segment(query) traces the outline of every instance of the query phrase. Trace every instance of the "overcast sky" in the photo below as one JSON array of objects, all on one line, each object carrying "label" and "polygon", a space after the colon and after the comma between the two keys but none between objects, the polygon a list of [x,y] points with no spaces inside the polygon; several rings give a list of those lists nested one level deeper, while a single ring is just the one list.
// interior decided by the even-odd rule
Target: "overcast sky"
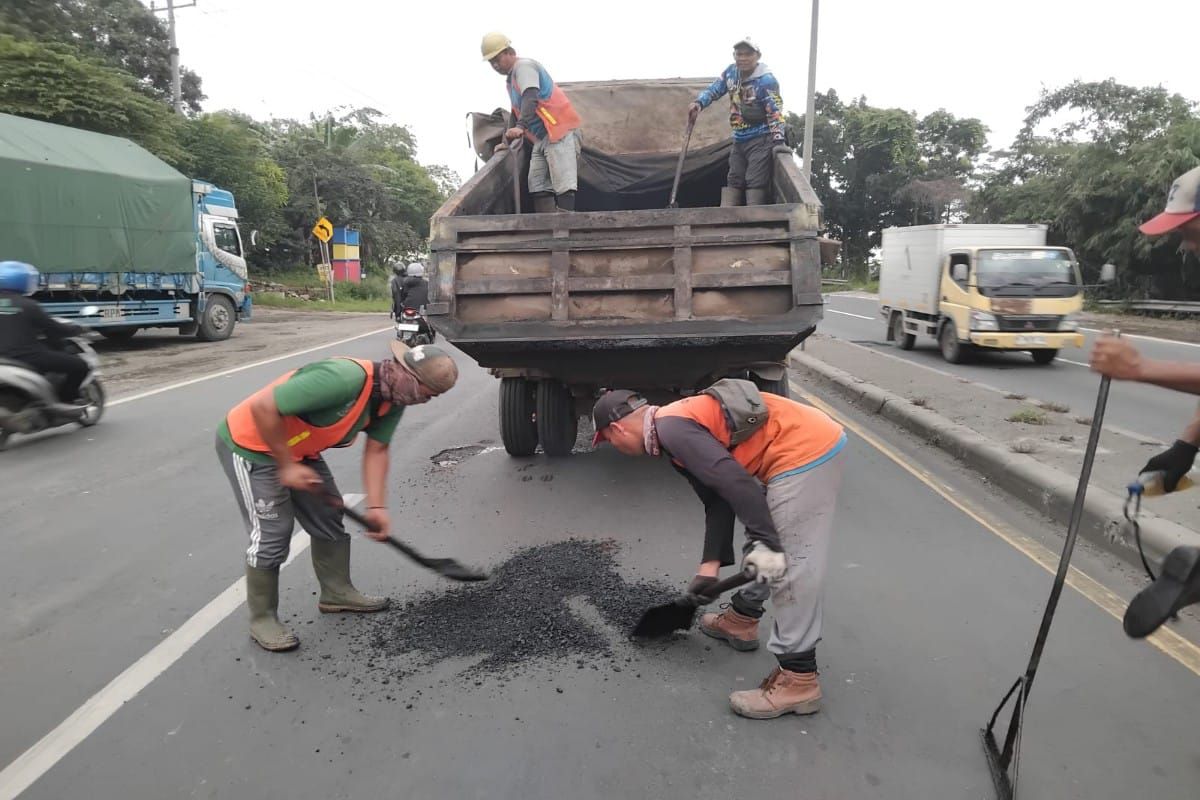
[{"label": "overcast sky", "polygon": [[[372,106],[414,130],[422,163],[444,163],[467,178],[475,167],[465,136],[464,114],[507,106],[502,79],[480,58],[479,41],[488,30],[505,31],[520,54],[539,59],[557,81],[666,77],[713,77],[730,62],[732,42],[749,33],[763,49],[763,60],[779,78],[786,108],[803,114],[811,10],[808,3],[687,2],[513,3],[455,0],[409,4],[387,0],[197,0],[198,6],[177,11],[181,61],[202,76],[207,110],[234,108],[258,118],[301,117],[345,106]],[[1159,85],[1200,101],[1200,73],[1192,40],[1200,23],[1200,9],[1190,0],[1143,0],[1119,3],[1103,0],[824,0],[820,9],[817,86],[835,89],[844,100],[864,94],[872,105],[901,107],[924,114],[942,107],[959,116],[977,116],[990,128],[989,147],[1007,146],[1042,87],[1055,88],[1074,79],[1099,80],[1110,77],[1135,86]]]}]

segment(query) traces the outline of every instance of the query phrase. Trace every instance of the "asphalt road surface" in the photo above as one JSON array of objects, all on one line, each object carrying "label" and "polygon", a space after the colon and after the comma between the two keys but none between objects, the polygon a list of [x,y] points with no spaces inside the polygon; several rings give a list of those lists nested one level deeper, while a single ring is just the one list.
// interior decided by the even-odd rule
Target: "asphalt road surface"
[{"label": "asphalt road surface", "polygon": [[[322,355],[318,351],[114,405],[100,425],[17,442],[0,457],[4,525],[0,529],[0,720],[0,797],[38,798],[717,798],[981,798],[993,796],[977,732],[1027,660],[1051,577],[1031,556],[1060,546],[1057,533],[934,452],[855,417],[830,567],[825,638],[818,651],[826,708],[816,716],[749,722],[728,711],[727,693],[755,685],[774,665],[768,652],[736,653],[694,633],[656,647],[632,643],[582,598],[571,605],[610,651],[536,660],[486,672],[471,658],[391,662],[381,622],[318,613],[307,552],[283,570],[281,612],[303,641],[293,654],[267,654],[251,643],[237,592],[245,543],[230,491],[213,453],[214,426],[229,407],[285,370]],[[497,447],[495,381],[460,355],[463,378],[452,393],[406,414],[393,445],[391,488],[396,532],[429,552],[495,567],[517,548],[565,539],[612,540],[617,567],[625,578],[683,587],[699,558],[703,512],[684,481],[662,462],[624,458],[608,448],[560,459],[512,459]],[[1023,798],[1196,798],[1200,781],[1196,725],[1200,710],[1200,651],[1188,629],[1159,646],[1126,640],[1110,606],[1138,589],[1136,574],[1085,548],[1075,563],[1098,582],[1066,591],[1029,706],[1021,765]],[[399,604],[448,587],[373,541],[355,540],[354,573],[360,589],[389,593]],[[361,493],[356,449],[328,458],[345,494]],[[329,354],[378,357],[385,334],[340,345]],[[1064,364],[1036,373],[1087,380],[1082,368]],[[422,603],[423,626],[438,626],[438,604]],[[522,588],[532,605],[547,602],[534,579]],[[477,626],[498,625],[494,608],[480,607]],[[370,642],[357,633],[368,623],[383,633]],[[859,434],[868,426],[887,453]]]},{"label": "asphalt road surface", "polygon": [[[829,294],[820,332],[870,347],[882,349],[922,367],[934,368],[1002,389],[1068,405],[1076,413],[1089,417],[1095,405],[1099,378],[1087,368],[1088,355],[1100,330],[1084,329],[1085,345],[1082,349],[1063,349],[1056,361],[1046,366],[1035,365],[1027,353],[982,352],[977,354],[973,362],[960,365],[949,364],[941,356],[936,341],[929,337],[918,337],[916,347],[907,353],[885,339],[885,327],[878,315],[878,301],[872,297],[856,294]],[[1149,438],[1171,443],[1195,414],[1196,399],[1158,387],[1124,383],[1113,383],[1105,418],[1106,423]],[[1200,345],[1133,335],[1132,340],[1145,357],[1192,362],[1200,358]]]}]

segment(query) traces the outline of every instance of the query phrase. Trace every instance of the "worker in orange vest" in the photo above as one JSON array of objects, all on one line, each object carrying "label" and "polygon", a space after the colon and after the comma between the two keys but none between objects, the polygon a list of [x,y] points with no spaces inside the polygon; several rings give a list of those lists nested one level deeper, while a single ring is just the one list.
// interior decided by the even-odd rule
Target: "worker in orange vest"
[{"label": "worker in orange vest", "polygon": [[387,607],[388,599],[359,593],[350,580],[350,542],[339,507],[321,495],[340,497],[322,453],[328,448],[350,446],[360,432],[366,434],[362,468],[372,538],[383,541],[390,534],[386,481],[389,463],[388,445],[406,407],[423,403],[448,391],[457,382],[457,365],[445,351],[433,345],[411,348],[392,340],[390,357],[380,362],[347,358],[325,358],[288,373],[234,407],[218,427],[216,443],[217,454],[233,489],[251,541],[246,553],[246,589],[252,639],[269,651],[294,650],[300,640],[278,620],[279,570],[286,560],[297,519],[310,535],[313,568],[321,588],[318,607],[321,612],[375,612]]},{"label": "worker in orange vest", "polygon": [[512,124],[504,133],[504,142],[525,138],[532,146],[528,179],[528,189],[533,200],[535,212],[574,211],[578,180],[578,157],[581,149],[580,118],[562,89],[556,85],[545,68],[536,60],[518,57],[510,39],[502,33],[492,32],[483,37],[480,51],[495,71],[505,76],[512,114]]},{"label": "worker in orange vest", "polygon": [[607,440],[622,454],[666,456],[689,481],[706,508],[706,529],[702,563],[687,591],[699,597],[717,580],[720,566],[734,564],[733,539],[735,517],[747,528],[742,567],[754,567],[757,581],[734,595],[726,611],[702,615],[701,631],[743,652],[759,647],[758,622],[768,595],[772,600],[774,619],[768,646],[779,664],[757,689],[733,692],[729,701],[737,714],[754,719],[774,718],[787,713],[810,714],[819,710],[822,698],[814,649],[821,636],[823,589],[829,543],[842,475],[846,436],[842,427],[823,412],[770,393],[761,393],[750,381],[724,380],[704,392],[661,407],[649,404],[639,393],[620,389],[603,394],[592,411],[596,430],[594,445]]}]

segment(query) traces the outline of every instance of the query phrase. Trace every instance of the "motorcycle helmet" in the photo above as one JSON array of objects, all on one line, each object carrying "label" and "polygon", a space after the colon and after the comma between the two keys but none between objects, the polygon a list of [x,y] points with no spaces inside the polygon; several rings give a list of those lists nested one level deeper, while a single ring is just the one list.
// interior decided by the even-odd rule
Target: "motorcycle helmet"
[{"label": "motorcycle helmet", "polygon": [[27,263],[15,261],[2,261],[0,265],[0,290],[15,292],[27,296],[31,295],[37,291],[40,273],[36,268]]},{"label": "motorcycle helmet", "polygon": [[408,266],[407,276],[414,277],[423,278],[425,274],[425,268],[423,264],[419,263],[413,263]]}]

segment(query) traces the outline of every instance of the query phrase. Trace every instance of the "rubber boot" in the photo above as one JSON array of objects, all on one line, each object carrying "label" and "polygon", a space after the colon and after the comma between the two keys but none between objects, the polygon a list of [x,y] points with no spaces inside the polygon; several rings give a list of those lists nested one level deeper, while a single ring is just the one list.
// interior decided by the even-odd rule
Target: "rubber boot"
[{"label": "rubber boot", "polygon": [[576,209],[576,191],[568,191],[556,196],[556,203],[558,212],[574,212]]},{"label": "rubber boot", "polygon": [[747,189],[745,195],[745,204],[749,206],[770,204],[770,191],[764,188],[762,189]]},{"label": "rubber boot", "polygon": [[313,568],[321,587],[318,608],[322,613],[353,612],[370,613],[385,609],[389,604],[388,598],[363,595],[352,585],[350,577],[350,539],[333,541],[312,537],[311,548]]},{"label": "rubber boot", "polygon": [[790,713],[804,715],[816,713],[820,708],[822,694],[816,672],[799,673],[776,667],[757,689],[734,692],[730,696],[731,709],[738,715],[753,719],[771,719]]},{"label": "rubber boot", "polygon": [[558,210],[554,194],[544,193],[537,193],[532,195],[533,207],[534,213],[554,213]]},{"label": "rubber boot", "polygon": [[729,606],[725,606],[721,613],[704,613],[699,620],[699,628],[706,635],[727,642],[734,650],[745,651],[755,650],[759,647],[758,620],[740,613]]},{"label": "rubber boot", "polygon": [[246,565],[246,589],[247,605],[250,612],[250,635],[260,646],[269,651],[285,651],[295,649],[299,644],[298,638],[280,622],[277,615],[278,601],[279,568],[269,569],[260,569]]},{"label": "rubber boot", "polygon": [[725,186],[721,188],[721,194],[720,207],[726,207],[741,206],[745,204],[745,190],[740,188]]}]

